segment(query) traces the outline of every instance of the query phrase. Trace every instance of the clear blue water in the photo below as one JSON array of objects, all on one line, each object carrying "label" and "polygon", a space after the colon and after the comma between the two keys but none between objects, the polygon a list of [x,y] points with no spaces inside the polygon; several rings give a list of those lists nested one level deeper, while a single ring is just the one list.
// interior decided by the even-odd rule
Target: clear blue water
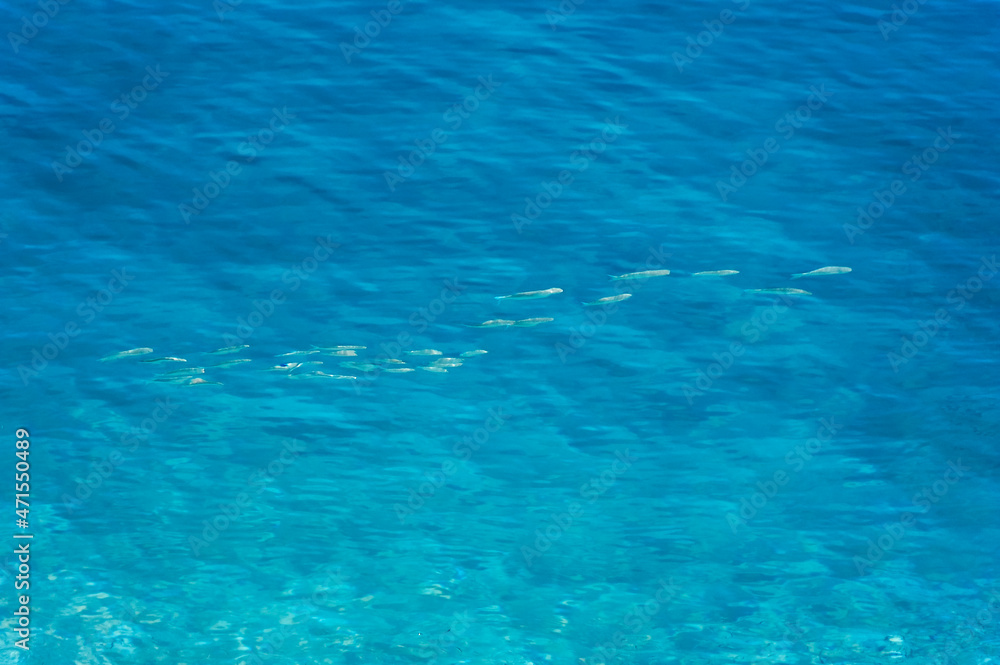
[{"label": "clear blue water", "polygon": [[[31,651],[14,647],[14,555],[4,556],[1,663],[788,663],[991,662],[1000,652],[997,367],[998,21],[996,2],[914,2],[893,22],[893,3],[562,3],[236,3],[160,4],[66,2],[35,32],[23,25],[40,6],[28,1],[3,5],[2,135],[3,449],[13,468],[16,427],[31,431]],[[671,275],[613,282],[608,275],[667,268]],[[494,296],[560,287],[547,299],[496,300]],[[531,326],[469,327],[489,320],[554,319]],[[852,273],[790,278],[823,266],[852,267]],[[632,298],[608,306],[580,304],[627,291]],[[752,292],[797,287],[811,296]],[[105,359],[141,347],[152,353]]]}]

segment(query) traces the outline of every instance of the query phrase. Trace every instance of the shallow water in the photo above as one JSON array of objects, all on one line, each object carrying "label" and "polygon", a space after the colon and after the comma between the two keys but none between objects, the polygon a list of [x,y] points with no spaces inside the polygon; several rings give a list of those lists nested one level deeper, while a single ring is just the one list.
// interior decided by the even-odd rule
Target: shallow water
[{"label": "shallow water", "polygon": [[[622,3],[471,3],[209,4],[66,3],[25,43],[8,37],[2,106],[8,168],[3,170],[4,433],[12,451],[18,426],[31,430],[31,651],[13,646],[15,558],[4,559],[3,663],[535,663],[924,662],[987,663],[998,655],[998,471],[996,213],[998,16],[995,2],[923,3],[894,31],[892,3],[769,6],[743,1],[666,6]],[[3,8],[0,24],[16,35],[37,4]],[[346,48],[374,13],[388,23],[362,48]],[[612,282],[608,275],[669,268],[671,275]],[[548,298],[496,300],[496,296],[560,287]],[[850,266],[851,273],[790,278],[821,266]],[[633,297],[601,308],[581,304],[628,291]],[[470,326],[551,317],[533,326]],[[810,296],[747,292],[797,287]],[[137,347],[153,353],[105,359]]]}]

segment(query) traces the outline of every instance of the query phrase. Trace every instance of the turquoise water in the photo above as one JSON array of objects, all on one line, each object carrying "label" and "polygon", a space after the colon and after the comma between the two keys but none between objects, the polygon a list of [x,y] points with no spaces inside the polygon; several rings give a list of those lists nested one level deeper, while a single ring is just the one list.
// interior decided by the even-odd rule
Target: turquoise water
[{"label": "turquoise water", "polygon": [[[9,532],[31,535],[30,651],[15,647],[17,558],[4,557],[0,663],[765,663],[989,663],[999,654],[997,375],[998,12],[996,2],[830,3],[691,2],[680,6],[623,3],[201,3],[121,3],[4,5],[2,233],[4,449],[13,468],[17,427],[30,431],[30,527]],[[667,269],[671,274],[611,281],[608,275]],[[545,298],[496,300],[496,296],[551,289]],[[791,278],[828,265],[852,271]],[[632,298],[585,307],[582,303],[626,293]],[[795,287],[809,294],[751,291]]]}]

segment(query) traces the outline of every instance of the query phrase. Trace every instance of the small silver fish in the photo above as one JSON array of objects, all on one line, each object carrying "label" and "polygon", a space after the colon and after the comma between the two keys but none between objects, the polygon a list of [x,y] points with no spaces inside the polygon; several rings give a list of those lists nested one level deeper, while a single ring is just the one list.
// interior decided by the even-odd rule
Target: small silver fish
[{"label": "small silver fish", "polygon": [[245,344],[243,345],[238,345],[227,347],[222,348],[209,352],[210,354],[217,355],[232,354],[249,347],[250,346]]},{"label": "small silver fish", "polygon": [[189,382],[192,378],[191,376],[170,376],[164,375],[153,378],[152,381],[157,382],[165,382],[169,383],[180,384]]},{"label": "small silver fish", "polygon": [[413,350],[407,351],[407,355],[422,356],[438,356],[443,355],[441,351],[434,349],[419,349],[417,350]]},{"label": "small silver fish", "polygon": [[301,367],[304,367],[310,365],[322,365],[322,361],[304,361],[300,362],[285,363],[268,368],[268,371],[291,371]]},{"label": "small silver fish", "polygon": [[564,291],[560,288],[551,288],[549,289],[517,293],[516,294],[494,297],[498,300],[504,300],[508,299],[517,300],[536,299],[545,298],[555,294],[561,293]]},{"label": "small silver fish", "polygon": [[341,380],[344,379],[357,379],[354,376],[329,374],[321,371],[311,371],[313,372],[298,373],[294,373],[287,375],[292,379],[312,379],[325,378]]},{"label": "small silver fish", "polygon": [[198,378],[194,378],[189,381],[187,385],[223,385],[219,382],[211,382],[204,379]]},{"label": "small silver fish", "polygon": [[335,350],[326,350],[325,353],[327,355],[334,356],[357,357],[357,351],[353,349],[337,349]]},{"label": "small silver fish", "polygon": [[132,349],[108,355],[100,359],[101,362],[135,356],[144,355],[151,353],[153,353],[153,349],[145,347]]},{"label": "small silver fish", "polygon": [[539,325],[539,324],[554,321],[554,319],[550,317],[538,317],[515,321],[513,325],[516,327],[531,327]]},{"label": "small silver fish", "polygon": [[423,366],[418,368],[429,372],[442,373],[447,373],[448,370],[444,367],[438,366]]},{"label": "small silver fish", "polygon": [[481,328],[485,328],[508,327],[513,326],[516,322],[512,320],[504,320],[501,319],[497,320],[491,320],[478,324],[469,325],[468,327]]},{"label": "small silver fish", "polygon": [[632,297],[632,294],[626,293],[605,297],[594,301],[582,303],[585,306],[596,306],[623,301]]},{"label": "small silver fish", "polygon": [[324,347],[315,346],[312,347],[320,351],[326,351],[349,350],[363,350],[367,348],[366,346],[356,345],[336,345],[338,346]]},{"label": "small silver fish", "polygon": [[622,274],[624,275],[610,275],[609,277],[613,280],[619,280],[642,279],[659,276],[665,276],[670,275],[670,270],[664,270],[651,270]]},{"label": "small silver fish", "polygon": [[739,274],[739,271],[733,270],[719,270],[715,271],[704,271],[693,273],[693,276],[725,276]]},{"label": "small silver fish", "polygon": [[319,349],[311,349],[309,350],[304,350],[294,351],[278,355],[277,357],[292,357],[315,354],[319,352]]},{"label": "small silver fish", "polygon": [[352,369],[362,372],[370,372],[380,368],[376,365],[371,363],[361,363],[352,361],[341,363],[341,367]]},{"label": "small silver fish", "polygon": [[387,373],[404,373],[416,371],[412,368],[404,367],[393,367],[391,368],[384,368],[383,371]]},{"label": "small silver fish", "polygon": [[175,357],[162,357],[151,359],[141,360],[138,362],[147,363],[153,363],[176,362],[187,362],[186,359]]},{"label": "small silver fish", "polygon": [[184,375],[201,374],[205,374],[205,369],[200,367],[189,367],[170,371],[165,373],[165,376]]},{"label": "small silver fish", "polygon": [[773,294],[796,295],[812,295],[812,293],[804,290],[793,288],[783,287],[779,288],[748,289],[744,292],[757,293]]},{"label": "small silver fish", "polygon": [[487,354],[489,351],[478,349],[475,350],[467,351],[461,353],[460,356],[462,358],[467,358]]},{"label": "small silver fish", "polygon": [[463,361],[457,358],[442,358],[435,360],[432,364],[432,366],[443,367],[450,367],[452,368],[461,366],[463,363]]},{"label": "small silver fish", "polygon": [[233,360],[227,361],[211,366],[217,368],[225,368],[234,366],[245,363],[251,362],[251,359],[235,359]]},{"label": "small silver fish", "polygon": [[791,276],[792,279],[797,279],[803,277],[810,276],[827,275],[842,274],[852,272],[852,269],[848,267],[836,266],[827,266],[818,269],[803,273],[796,273]]}]

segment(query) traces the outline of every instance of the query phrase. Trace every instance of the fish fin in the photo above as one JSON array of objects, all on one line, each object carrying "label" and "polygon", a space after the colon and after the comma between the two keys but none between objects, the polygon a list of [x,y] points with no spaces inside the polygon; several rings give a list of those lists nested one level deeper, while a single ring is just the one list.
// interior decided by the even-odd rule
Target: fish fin
[{"label": "fish fin", "polygon": [[806,274],[804,273],[796,273],[791,276],[791,279],[797,279],[802,277]]}]

